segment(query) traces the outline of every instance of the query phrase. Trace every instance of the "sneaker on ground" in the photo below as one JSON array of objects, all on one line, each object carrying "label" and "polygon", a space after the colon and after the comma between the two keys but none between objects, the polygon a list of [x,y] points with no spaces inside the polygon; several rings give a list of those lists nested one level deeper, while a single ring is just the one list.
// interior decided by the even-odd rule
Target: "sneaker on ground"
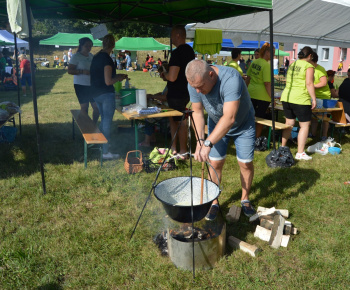
[{"label": "sneaker on ground", "polygon": [[110,152],[109,152],[105,154],[103,154],[103,159],[117,159],[121,156],[118,154],[114,154]]},{"label": "sneaker on ground", "polygon": [[295,157],[295,159],[300,160],[311,160],[312,158],[313,157],[309,156],[304,152],[302,153],[297,153]]},{"label": "sneaker on ground", "polygon": [[216,220],[214,219],[218,216],[217,215],[219,208],[218,204],[215,204],[211,206],[209,211],[205,217],[205,219],[211,221]]}]

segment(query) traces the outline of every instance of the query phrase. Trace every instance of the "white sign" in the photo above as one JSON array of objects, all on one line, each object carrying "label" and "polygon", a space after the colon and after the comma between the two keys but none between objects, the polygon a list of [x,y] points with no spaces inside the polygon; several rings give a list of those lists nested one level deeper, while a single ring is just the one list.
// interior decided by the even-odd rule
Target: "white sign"
[{"label": "white sign", "polygon": [[59,48],[59,45],[55,45],[55,48]]},{"label": "white sign", "polygon": [[103,38],[104,36],[108,34],[107,28],[105,24],[101,24],[95,27],[91,28],[91,30],[90,30],[93,37],[95,39]]}]

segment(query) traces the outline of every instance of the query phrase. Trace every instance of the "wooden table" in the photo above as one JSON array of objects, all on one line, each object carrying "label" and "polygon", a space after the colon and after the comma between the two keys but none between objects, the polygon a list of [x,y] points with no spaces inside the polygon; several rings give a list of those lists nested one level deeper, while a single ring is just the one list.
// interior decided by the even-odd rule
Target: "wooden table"
[{"label": "wooden table", "polygon": [[157,118],[172,117],[181,116],[184,114],[176,110],[170,108],[164,105],[158,105],[158,107],[160,107],[162,111],[160,113],[152,114],[144,114],[140,115],[136,113],[124,112],[122,112],[122,108],[117,106],[116,110],[124,116],[127,120],[131,120],[135,121],[134,128],[135,126],[135,150],[138,150],[138,124],[140,120],[144,120],[148,118]]}]

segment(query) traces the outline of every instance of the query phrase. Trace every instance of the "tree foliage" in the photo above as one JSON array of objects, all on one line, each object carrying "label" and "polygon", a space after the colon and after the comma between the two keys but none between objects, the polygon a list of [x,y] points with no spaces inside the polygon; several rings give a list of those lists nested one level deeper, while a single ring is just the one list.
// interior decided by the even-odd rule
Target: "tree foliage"
[{"label": "tree foliage", "polygon": [[59,32],[72,33],[90,33],[90,29],[95,25],[92,23],[81,20],[58,19],[46,19],[42,20],[36,20],[33,29],[33,35],[53,35]]},{"label": "tree foliage", "polygon": [[122,37],[152,37],[156,38],[163,37],[169,37],[170,33],[170,28],[164,26],[152,24],[143,23],[127,22],[120,22],[116,23],[107,23],[108,30],[112,33],[119,39]]}]

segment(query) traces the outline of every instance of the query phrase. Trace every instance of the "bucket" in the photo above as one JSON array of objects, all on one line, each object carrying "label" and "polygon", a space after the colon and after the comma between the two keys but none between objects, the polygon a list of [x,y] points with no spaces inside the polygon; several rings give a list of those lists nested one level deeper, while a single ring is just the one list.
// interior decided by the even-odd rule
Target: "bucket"
[{"label": "bucket", "polygon": [[148,107],[147,104],[147,97],[146,90],[142,89],[143,90],[136,90],[136,104],[138,104],[142,106],[143,108],[147,108]]},{"label": "bucket", "polygon": [[120,105],[122,106],[126,106],[131,104],[135,104],[136,102],[136,89],[121,89],[120,91],[121,97],[120,95],[121,100]]},{"label": "bucket", "polygon": [[323,102],[323,107],[326,108],[334,108],[336,105],[338,101],[336,100],[328,99],[324,99]]}]

